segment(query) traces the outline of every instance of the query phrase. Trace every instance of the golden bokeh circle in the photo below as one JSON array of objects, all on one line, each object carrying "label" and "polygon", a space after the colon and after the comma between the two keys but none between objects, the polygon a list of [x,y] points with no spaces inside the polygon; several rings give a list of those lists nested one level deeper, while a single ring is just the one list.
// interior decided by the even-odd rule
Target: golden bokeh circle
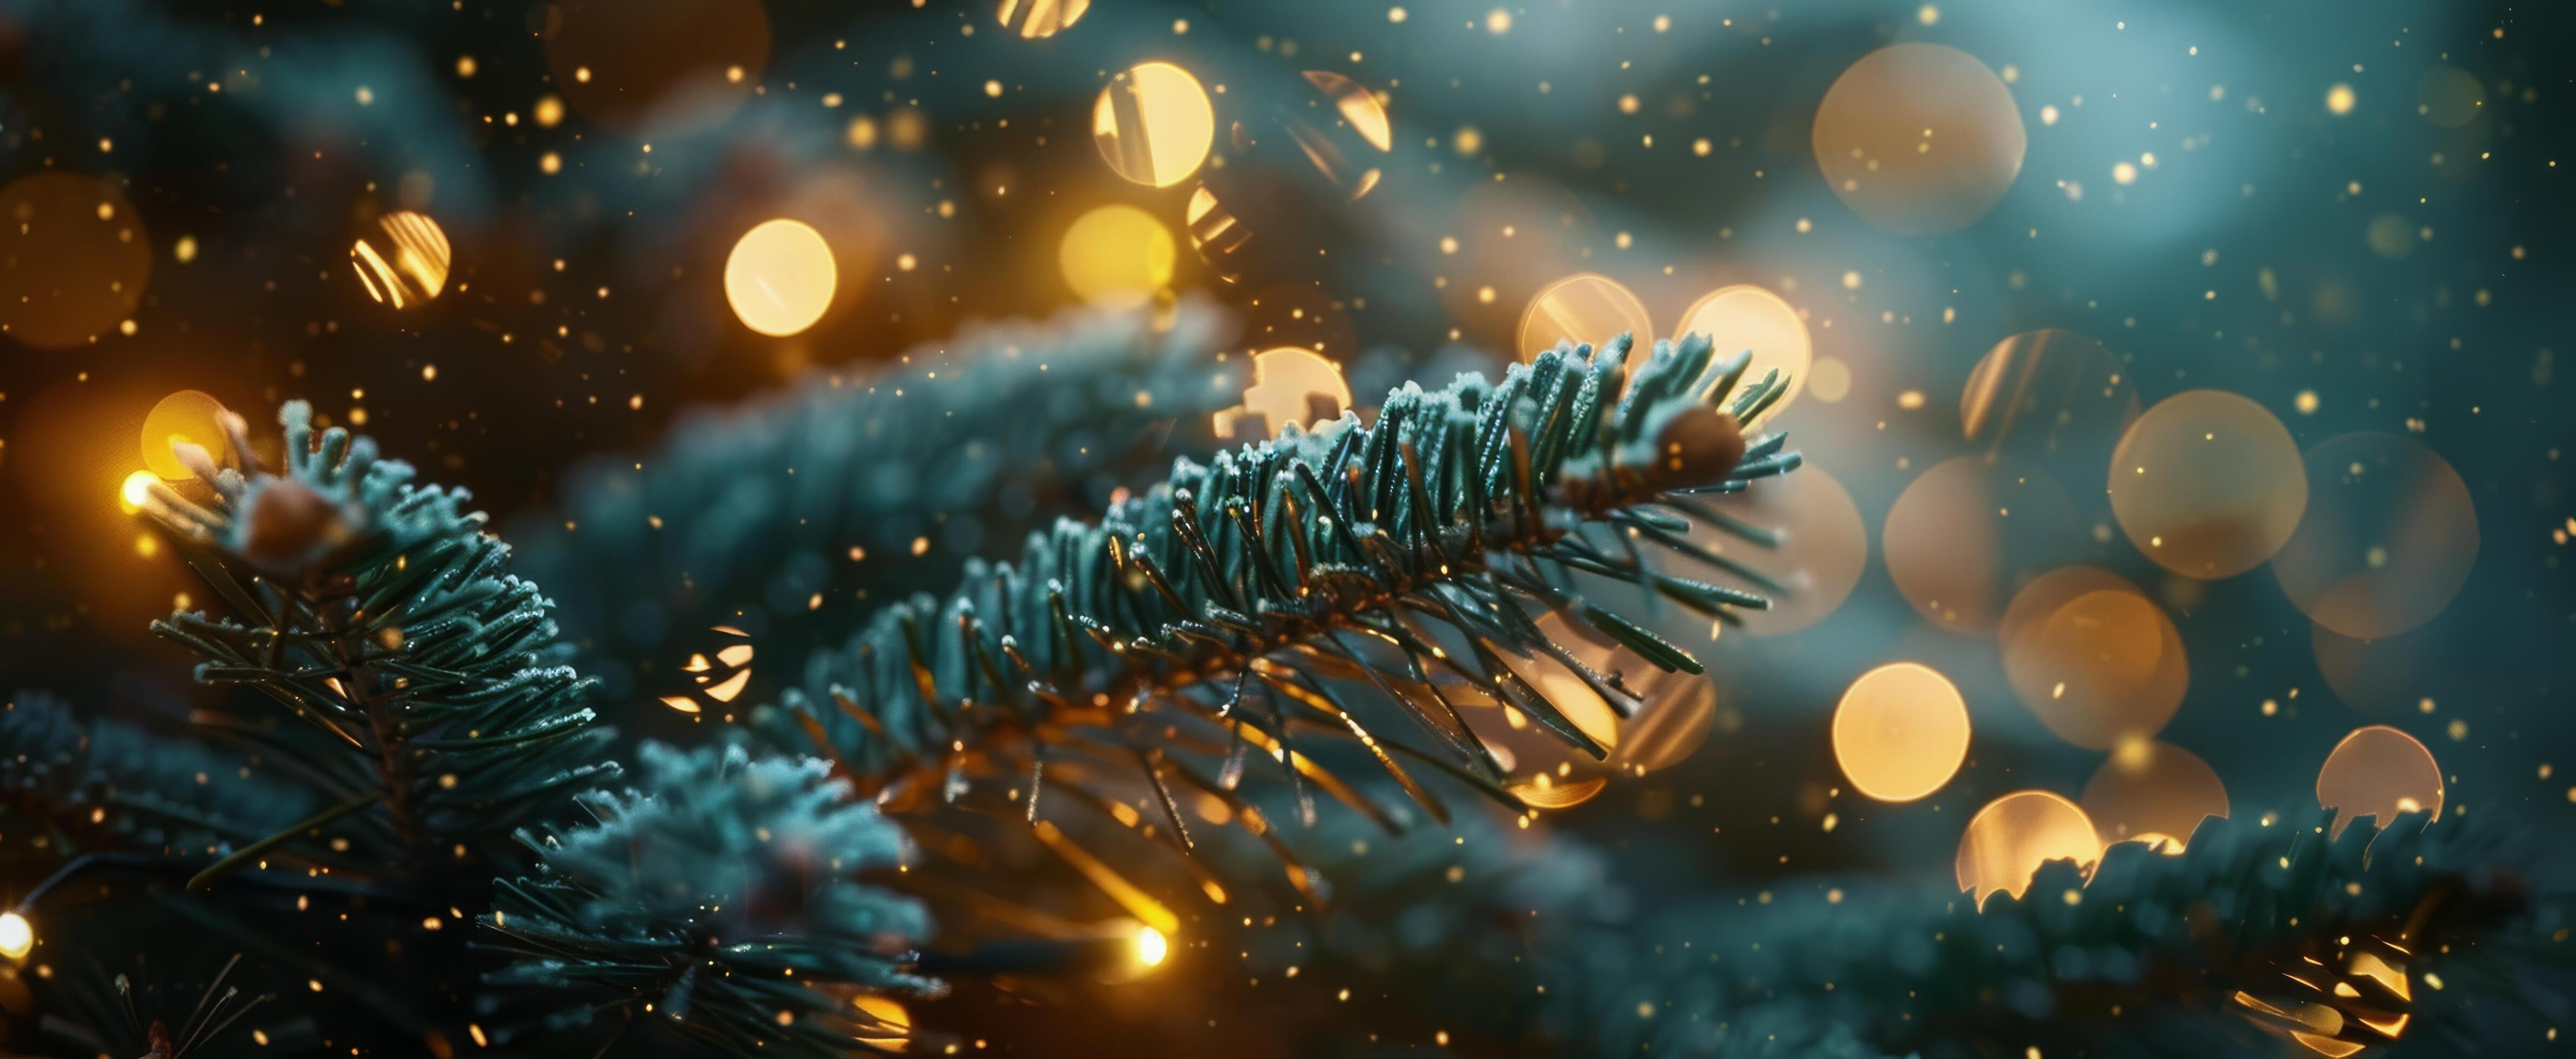
[{"label": "golden bokeh circle", "polygon": [[2297,530],[2273,560],[2272,569],[2287,596],[2319,625],[2360,640],[2406,633],[2442,611],[2465,583],[2479,551],[2480,531],[2469,489],[2447,461],[2419,442],[2397,435],[2369,432],[2338,436],[2312,448],[2305,460],[2310,500]]},{"label": "golden bokeh circle", "polygon": [[1974,367],[1960,397],[1960,416],[1965,439],[1985,444],[1989,451],[2036,459],[2064,455],[2104,458],[2139,411],[2138,396],[2125,365],[2099,342],[2074,332],[2046,329],[2009,336],[1987,352]]},{"label": "golden bokeh circle", "polygon": [[2018,897],[2028,889],[2034,873],[2049,860],[2071,860],[2088,869],[2100,857],[2101,845],[2094,826],[2083,809],[2061,795],[2041,790],[2023,790],[1997,797],[1974,816],[1963,833],[1955,859],[1957,885],[1981,903],[1987,895],[2000,891]]},{"label": "golden bokeh circle", "polygon": [[756,0],[558,0],[543,7],[539,28],[553,84],[575,111],[596,124],[625,134],[669,133],[713,126],[735,111],[757,88],[771,50],[771,24],[764,5]]},{"label": "golden bokeh circle", "polygon": [[139,438],[140,454],[145,467],[163,480],[191,479],[196,475],[174,455],[173,445],[182,443],[198,445],[220,466],[229,450],[229,440],[220,420],[225,407],[213,396],[194,389],[175,392],[157,402],[146,416]]},{"label": "golden bokeh circle", "polygon": [[1024,38],[1035,39],[1046,38],[1074,25],[1088,10],[1091,0],[999,0],[998,21],[1007,30]]},{"label": "golden bokeh circle", "polygon": [[756,225],[739,238],[729,254],[724,270],[724,289],[731,307],[746,326],[761,334],[777,337],[795,335],[813,325],[828,309],[837,287],[837,272],[830,246],[816,230],[801,221],[779,218]]},{"label": "golden bokeh circle", "polygon": [[1652,349],[1653,335],[1650,317],[1638,296],[1614,279],[1594,273],[1579,273],[1558,279],[1540,290],[1531,300],[1521,318],[1518,343],[1519,358],[1525,363],[1562,341],[1601,346],[1623,332],[1633,335],[1633,348],[1640,351]]},{"label": "golden bokeh circle", "polygon": [[1172,281],[1177,260],[1177,245],[1168,227],[1148,211],[1128,204],[1111,204],[1091,209],[1067,228],[1059,249],[1059,266],[1068,285],[1084,301],[1101,307],[1126,308],[1144,304]]},{"label": "golden bokeh circle", "polygon": [[2107,488],[2114,516],[2132,544],[2160,565],[2183,576],[2210,581],[2244,572],[2272,557],[2296,530],[2309,495],[2308,481],[2297,445],[2279,419],[2251,399],[2221,390],[2192,390],[2161,401],[2131,424],[2113,453]]},{"label": "golden bokeh circle", "polygon": [[1640,682],[1639,693],[1644,704],[1637,713],[1620,724],[1617,744],[1607,762],[1614,770],[1636,776],[1674,766],[1688,759],[1703,744],[1715,725],[1717,688],[1710,676],[1649,668]]},{"label": "golden bokeh circle", "polygon": [[1820,102],[1812,132],[1813,151],[1828,187],[1850,208],[1875,227],[1898,235],[1929,235],[1959,230],[1987,214],[2009,189],[2021,169],[2028,134],[2007,86],[1986,64],[1958,49],[1930,43],[1903,43],[1869,53],[1840,75]]},{"label": "golden bokeh circle", "polygon": [[2086,549],[2088,538],[2069,498],[2045,473],[2022,461],[1963,455],[1937,464],[1912,481],[1889,508],[1879,540],[1889,575],[1905,599],[1925,620],[1949,631],[1978,635],[1991,633],[2011,594],[2026,574],[2072,561]]},{"label": "golden bokeh circle", "polygon": [[153,251],[141,219],[125,196],[108,181],[66,172],[33,173],[0,189],[0,330],[24,346],[59,350],[87,344],[133,318],[151,273]]},{"label": "golden bokeh circle", "polygon": [[1854,681],[1837,704],[1831,724],[1831,740],[1838,763],[1855,788],[1868,797],[1886,802],[1907,802],[1929,795],[1949,782],[1964,761],[1972,729],[1963,698],[1952,683],[1939,672],[1916,662],[1897,662],[1874,668]]},{"label": "golden bokeh circle", "polygon": [[1109,166],[1127,181],[1165,188],[1187,179],[1204,163],[1216,136],[1213,106],[1197,78],[1174,63],[1155,61],[1136,65],[1114,76],[1095,103],[1093,127],[1096,143]]},{"label": "golden bokeh circle", "polygon": [[353,272],[373,300],[399,310],[414,307],[436,298],[445,288],[452,264],[452,249],[444,232],[432,217],[415,211],[400,211],[379,216],[368,233],[354,242],[351,251]]},{"label": "golden bokeh circle", "polygon": [[[1810,461],[1795,473],[1761,483],[1757,488],[1710,498],[1708,506],[1779,537],[1776,548],[1764,548],[1705,524],[1695,524],[1689,536],[1691,542],[1712,553],[1739,562],[1778,581],[1788,591],[1775,594],[1750,583],[1738,586],[1770,597],[1769,609],[1737,609],[1745,631],[1758,636],[1780,636],[1813,627],[1835,612],[1852,593],[1868,563],[1867,530],[1854,500],[1838,480]],[[1680,576],[1701,579],[1726,577],[1694,560],[1680,558],[1665,567]]]},{"label": "golden bokeh circle", "polygon": [[2401,730],[2383,724],[2357,728],[2337,744],[2319,771],[2316,790],[2320,806],[2337,810],[2335,832],[2361,816],[2374,816],[2379,826],[2388,826],[2400,812],[2424,811],[2437,819],[2443,807],[2445,788],[2441,769],[2426,745]]},{"label": "golden bokeh circle", "polygon": [[2094,567],[2070,567],[2043,574],[2017,592],[1997,628],[2005,674],[2017,698],[2060,739],[2088,749],[2111,749],[2161,731],[2179,710],[2189,684],[2188,660],[2178,630],[2159,606],[2119,576]]},{"label": "golden bokeh circle", "polygon": [[1352,393],[1339,365],[1308,349],[1290,346],[1264,350],[1254,354],[1254,382],[1244,390],[1242,404],[1215,413],[1214,427],[1218,436],[1247,440],[1274,437],[1290,422],[1309,428],[1338,418],[1342,410],[1352,407]]},{"label": "golden bokeh circle", "polygon": [[1305,70],[1303,78],[1331,105],[1334,117],[1330,125],[1291,115],[1285,126],[1290,139],[1324,179],[1342,191],[1348,201],[1356,201],[1377,186],[1383,175],[1369,149],[1382,156],[1392,149],[1392,127],[1386,111],[1373,92],[1350,78],[1330,71]]},{"label": "golden bokeh circle", "polygon": [[[1503,787],[1534,809],[1553,810],[1571,808],[1599,796],[1616,770],[1607,759],[1597,759],[1568,743],[1538,720],[1511,706],[1497,703],[1465,711],[1467,724],[1504,768]],[[1615,755],[1621,742],[1624,720],[1579,676],[1553,660],[1541,655],[1511,668],[1561,714],[1570,726]],[[1621,669],[1634,673],[1636,665],[1622,666],[1615,646],[1587,626],[1552,611],[1535,619],[1540,631],[1579,661],[1597,671]]]},{"label": "golden bokeh circle", "polygon": [[[1737,284],[1721,288],[1701,297],[1684,313],[1676,335],[1705,334],[1711,338],[1715,352],[1722,358],[1749,349],[1753,354],[1744,378],[1749,384],[1776,368],[1788,381],[1789,387],[1762,418],[1777,415],[1806,390],[1811,373],[1812,338],[1797,310],[1773,292],[1752,284]],[[1850,384],[1846,368],[1837,390],[1825,399],[1837,401]]]},{"label": "golden bokeh circle", "polygon": [[2081,797],[2081,806],[2094,824],[2100,842],[2169,840],[2178,852],[2207,816],[2228,817],[2229,804],[2223,783],[2206,762],[2189,751],[2167,743],[2141,738],[2122,742],[2088,780]]},{"label": "golden bokeh circle", "polygon": [[1241,281],[1245,269],[1246,248],[1255,236],[1252,230],[1221,202],[1211,189],[1201,186],[1194,190],[1185,208],[1185,227],[1192,249],[1219,279],[1229,284]]},{"label": "golden bokeh circle", "polygon": [[2484,87],[2476,76],[2454,67],[2438,66],[2426,70],[2418,85],[2419,108],[2428,121],[2445,128],[2462,128],[2473,122],[2483,112],[2487,100]]}]

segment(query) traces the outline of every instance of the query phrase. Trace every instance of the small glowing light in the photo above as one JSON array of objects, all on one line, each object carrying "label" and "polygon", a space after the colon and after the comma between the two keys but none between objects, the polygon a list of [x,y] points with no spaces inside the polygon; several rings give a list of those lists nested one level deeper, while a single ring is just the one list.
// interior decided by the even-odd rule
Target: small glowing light
[{"label": "small glowing light", "polygon": [[1168,941],[1163,933],[1150,926],[1140,926],[1135,937],[1136,952],[1139,962],[1146,967],[1158,966],[1167,957]]},{"label": "small glowing light", "polygon": [[558,96],[547,95],[540,98],[534,105],[533,116],[539,127],[551,128],[559,124],[564,115],[564,104]]},{"label": "small glowing light", "polygon": [[2114,164],[2112,168],[2112,176],[2115,183],[2121,185],[2133,184],[2137,176],[2137,167],[2130,162],[2124,160]]},{"label": "small glowing light", "polygon": [[1854,681],[1837,705],[1830,729],[1836,759],[1855,788],[1868,797],[1887,802],[1907,802],[1929,795],[1947,783],[1964,760],[1970,740],[1970,720],[1962,696],[1943,674],[1915,662],[1900,662],[1875,668]]},{"label": "small glowing light", "polygon": [[999,0],[998,21],[1006,29],[1028,39],[1046,38],[1074,25],[1088,10],[1091,0]]},{"label": "small glowing light", "polygon": [[[1796,309],[1772,291],[1749,283],[1722,287],[1696,300],[1685,312],[1676,335],[1704,334],[1710,336],[1717,354],[1725,356],[1749,349],[1753,355],[1744,377],[1747,382],[1760,380],[1769,370],[1779,369],[1789,386],[1764,415],[1774,416],[1797,400],[1807,386],[1813,347],[1809,330]],[[1862,278],[1856,273],[1848,273],[1843,282],[1855,289]]]},{"label": "small glowing light", "polygon": [[2319,772],[2316,791],[2320,806],[2338,810],[2333,832],[2337,834],[2358,816],[2373,816],[2380,827],[2390,826],[2400,812],[2427,811],[2438,817],[2444,804],[2445,792],[2442,773],[2430,750],[2408,733],[2383,724],[2355,729],[2336,745]]},{"label": "small glowing light", "polygon": [[355,274],[371,298],[399,310],[430,301],[441,293],[449,276],[452,262],[451,246],[439,225],[427,215],[412,211],[401,211],[380,216],[376,223],[377,231],[355,242],[350,250]]},{"label": "small glowing light", "polygon": [[128,514],[140,510],[150,498],[152,485],[159,481],[158,477],[148,470],[138,470],[129,474],[122,483],[119,494],[122,507]]},{"label": "small glowing light", "polygon": [[783,337],[804,331],[820,319],[832,301],[838,278],[830,247],[819,233],[801,221],[779,218],[754,226],[737,241],[726,262],[723,285],[729,302],[746,327],[764,335]]},{"label": "small glowing light", "polygon": [[541,156],[539,163],[540,172],[547,175],[554,175],[560,172],[562,168],[562,160],[558,152],[548,151]]},{"label": "small glowing light", "polygon": [[2356,106],[2356,94],[2349,84],[2338,83],[2329,88],[2325,98],[2325,106],[2329,113],[2338,116],[2348,115]]},{"label": "small glowing light", "polygon": [[1409,16],[1405,8],[1399,6],[1390,8],[1387,13],[1388,22],[1399,24],[1405,22]]},{"label": "small glowing light", "polygon": [[35,940],[31,924],[17,912],[0,913],[0,955],[4,955],[13,960],[23,959],[32,949]]},{"label": "small glowing light", "polygon": [[[1279,347],[1254,354],[1254,383],[1243,392],[1243,404],[1215,413],[1215,427],[1218,437],[1233,438],[1241,436],[1242,420],[1257,416],[1270,437],[1291,423],[1310,427],[1339,415],[1340,411],[1351,406],[1353,396],[1339,366],[1310,350],[1297,347]],[[1330,412],[1317,405],[1330,402]]]},{"label": "small glowing light", "polygon": [[1173,279],[1177,257],[1177,243],[1169,229],[1151,213],[1133,205],[1111,204],[1089,211],[1067,229],[1059,249],[1059,265],[1069,287],[1086,302],[1105,307],[1131,307],[1143,304]]},{"label": "small glowing light", "polygon": [[1638,296],[1614,279],[1594,273],[1577,273],[1550,284],[1533,297],[1521,320],[1518,357],[1525,362],[1562,341],[1600,345],[1625,332],[1632,335],[1636,351],[1651,350],[1654,336],[1650,317]]},{"label": "small glowing light", "polygon": [[1513,25],[1513,17],[1509,11],[1497,7],[1488,13],[1485,22],[1487,30],[1493,34],[1500,35],[1508,33]]},{"label": "small glowing light", "polygon": [[984,83],[983,90],[988,97],[997,98],[1003,94],[1003,85],[997,80],[988,80]]},{"label": "small glowing light", "polygon": [[2072,860],[2088,871],[2102,851],[2094,826],[2081,808],[2062,796],[2043,790],[2024,790],[2000,796],[1975,814],[1962,837],[1955,864],[1959,887],[1981,901],[1996,890],[2019,896],[2031,885],[2033,873],[2050,860]]},{"label": "small glowing light", "polygon": [[1118,74],[1101,93],[1094,107],[1093,132],[1101,154],[1114,171],[1130,181],[1165,188],[1185,180],[1199,169],[1215,140],[1214,110],[1199,80],[1178,65],[1158,61],[1140,64]]}]

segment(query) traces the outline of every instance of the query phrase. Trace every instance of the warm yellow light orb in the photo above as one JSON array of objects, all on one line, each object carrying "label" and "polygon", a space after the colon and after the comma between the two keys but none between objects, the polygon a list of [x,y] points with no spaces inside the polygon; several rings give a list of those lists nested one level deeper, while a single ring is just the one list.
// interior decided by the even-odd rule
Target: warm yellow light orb
[{"label": "warm yellow light orb", "polygon": [[820,319],[833,300],[838,274],[829,245],[815,229],[800,221],[784,218],[767,221],[750,229],[736,243],[727,260],[724,277],[725,292],[734,311],[746,326],[766,336],[785,337],[804,331]]},{"label": "warm yellow light orb", "polygon": [[2444,805],[2445,791],[2442,771],[2427,747],[2408,733],[2389,726],[2375,725],[2356,729],[2337,744],[2320,770],[2316,791],[2321,806],[2339,810],[2332,830],[2337,834],[2358,816],[2374,816],[2379,826],[2388,827],[2399,813],[2422,811],[2437,819]]},{"label": "warm yellow light orb", "polygon": [[151,496],[151,487],[160,480],[153,472],[146,470],[136,470],[124,479],[119,491],[120,504],[125,512],[132,513],[141,509]]},{"label": "warm yellow light orb", "polygon": [[1873,669],[1854,682],[1837,705],[1830,734],[1837,760],[1855,788],[1871,798],[1891,802],[1913,801],[1935,791],[1948,782],[1962,764],[1970,739],[1970,720],[1961,695],[1945,676],[1917,662],[1898,662]]},{"label": "warm yellow light orb", "polygon": [[2088,869],[2102,853],[2095,827],[2082,808],[2059,794],[2040,790],[2025,790],[2002,795],[1977,813],[1963,834],[1955,862],[1957,884],[1981,903],[1987,895],[1999,891],[2019,896],[2029,888],[2034,873],[2049,860],[2071,860]]},{"label": "warm yellow light orb", "polygon": [[[1275,436],[1286,424],[1295,423],[1310,429],[1331,420],[1352,405],[1352,394],[1339,366],[1311,350],[1295,347],[1279,347],[1254,354],[1255,383],[1244,391],[1242,405],[1214,413],[1217,436],[1250,440]],[[1247,419],[1258,416],[1260,428],[1247,433]]]},{"label": "warm yellow light orb", "polygon": [[14,960],[24,959],[30,952],[35,941],[31,923],[15,911],[0,914],[0,954]]},{"label": "warm yellow light orb", "polygon": [[1631,363],[1641,363],[1644,352],[1651,349],[1654,338],[1650,317],[1638,296],[1618,281],[1596,273],[1578,273],[1551,283],[1534,296],[1523,314],[1519,335],[1518,357],[1525,362],[1562,341],[1599,347],[1624,332],[1633,338]]},{"label": "warm yellow light orb", "polygon": [[1168,940],[1162,932],[1150,926],[1140,926],[1135,939],[1137,959],[1144,967],[1154,967],[1163,962],[1168,953]]},{"label": "warm yellow light orb", "polygon": [[452,247],[440,226],[426,214],[402,210],[378,218],[375,232],[354,242],[351,252],[354,273],[372,299],[401,310],[435,299],[446,285],[452,263]]},{"label": "warm yellow light orb", "polygon": [[1214,109],[1199,81],[1187,71],[1172,63],[1159,61],[1140,64],[1117,75],[1096,101],[1093,126],[1096,142],[1105,160],[1120,176],[1137,183],[1163,188],[1182,182],[1199,169],[1215,140]]},{"label": "warm yellow light orb", "polygon": [[1131,205],[1114,204],[1096,208],[1082,216],[1067,230],[1060,247],[1059,262],[1067,283],[1084,301],[1101,307],[1122,308],[1142,305],[1173,279],[1178,247],[1170,230],[1149,212]]},{"label": "warm yellow light orb", "polygon": [[[1720,358],[1749,349],[1753,355],[1744,378],[1748,384],[1759,379],[1776,367],[1788,381],[1789,387],[1765,415],[1775,415],[1790,405],[1803,391],[1810,372],[1812,343],[1808,328],[1795,309],[1775,293],[1753,284],[1725,286],[1702,297],[1688,309],[1675,335],[1707,334]],[[1831,400],[1848,391],[1850,378],[1846,367]]]},{"label": "warm yellow light orb", "polygon": [[173,446],[180,443],[199,445],[220,462],[228,445],[219,417],[224,408],[214,397],[198,390],[182,390],[161,399],[147,415],[140,437],[141,456],[148,471],[166,480],[184,480],[196,476],[174,455]]}]

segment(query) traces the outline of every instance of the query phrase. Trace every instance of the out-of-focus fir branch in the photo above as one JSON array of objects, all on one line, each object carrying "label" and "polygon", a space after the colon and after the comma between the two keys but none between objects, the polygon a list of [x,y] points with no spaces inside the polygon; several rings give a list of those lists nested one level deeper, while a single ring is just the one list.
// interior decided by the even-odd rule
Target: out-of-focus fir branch
[{"label": "out-of-focus fir branch", "polygon": [[[818,658],[813,683],[832,689],[829,702],[790,693],[785,707],[816,745],[892,808],[942,803],[1003,805],[1037,823],[1052,780],[1141,776],[1169,807],[1173,785],[1207,792],[1261,834],[1265,818],[1234,792],[1252,748],[1277,761],[1311,823],[1311,789],[1341,792],[1298,746],[1304,738],[1355,741],[1436,819],[1448,812],[1407,769],[1444,771],[1520,808],[1496,783],[1501,771],[1442,688],[1453,685],[1520,710],[1573,745],[1603,753],[1524,676],[1528,666],[1564,666],[1622,717],[1637,709],[1636,693],[1619,674],[1597,672],[1539,630],[1534,611],[1574,613],[1661,668],[1699,672],[1690,655],[1576,592],[1575,572],[1631,583],[1723,621],[1733,608],[1766,605],[1750,592],[1671,575],[1637,554],[1637,543],[1682,546],[1691,493],[1733,491],[1799,464],[1778,434],[1747,441],[1739,430],[1783,392],[1777,375],[1741,386],[1749,357],[1717,358],[1703,336],[1663,345],[1633,366],[1625,335],[1603,347],[1561,347],[1511,369],[1498,385],[1469,374],[1439,392],[1408,387],[1390,396],[1373,425],[1352,418],[1174,467],[1166,483],[1113,505],[1097,525],[1065,521],[1030,539],[1017,565],[971,565],[964,585],[945,601],[923,596],[884,611],[845,649]],[[1429,750],[1379,735],[1379,713],[1392,708],[1436,745]]]},{"label": "out-of-focus fir branch", "polygon": [[2569,900],[2529,894],[2491,828],[2409,814],[2383,830],[2364,817],[2332,835],[2332,813],[2309,808],[2256,822],[2209,818],[2174,856],[2138,843],[2113,844],[2089,878],[2069,861],[2044,865],[2021,897],[1990,895],[1983,906],[1945,886],[1908,889],[1863,881],[1702,903],[1650,917],[1622,944],[1571,942],[1538,968],[1552,1030],[1600,1054],[1705,1054],[1733,1056],[2064,1055],[2277,1056],[2285,1045],[2318,1056],[2345,1056],[2379,1045],[2438,1056],[2533,1047],[2569,1007]]},{"label": "out-of-focus fir branch", "polygon": [[898,1048],[908,1028],[884,1023],[856,1001],[870,993],[931,994],[940,987],[908,970],[917,944],[931,933],[929,917],[914,900],[855,880],[864,873],[896,869],[908,856],[909,840],[819,761],[776,758],[754,762],[740,747],[684,752],[648,742],[642,748],[643,785],[624,794],[596,793],[582,799],[596,823],[521,837],[539,863],[536,876],[504,883],[483,927],[516,962],[487,977],[491,984],[561,990],[565,1005],[536,1020],[543,1029],[566,1030],[607,1011],[651,1020],[677,1034],[740,1056],[843,1056],[858,1047]]},{"label": "out-of-focus fir branch", "polygon": [[254,770],[249,763],[189,740],[160,737],[141,728],[110,719],[78,720],[65,701],[44,692],[19,692],[0,711],[0,791],[10,811],[42,831],[46,844],[63,857],[122,849],[161,853],[221,854],[274,833],[309,814],[316,801],[311,791]]}]

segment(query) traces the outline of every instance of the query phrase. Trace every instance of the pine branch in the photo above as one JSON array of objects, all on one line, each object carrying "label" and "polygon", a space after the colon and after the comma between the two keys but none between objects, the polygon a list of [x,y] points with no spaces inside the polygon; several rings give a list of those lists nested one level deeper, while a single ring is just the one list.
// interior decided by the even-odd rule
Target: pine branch
[{"label": "pine branch", "polygon": [[[2565,1017],[2569,903],[2563,895],[2534,903],[2505,863],[2495,831],[2408,815],[2383,831],[2365,817],[2329,839],[2330,813],[2309,809],[2269,824],[2209,818],[2174,857],[2133,842],[2112,845],[2089,882],[2067,861],[2043,866],[2024,897],[1991,896],[1982,909],[1944,885],[1915,890],[1857,881],[1847,891],[1815,886],[1776,899],[1711,901],[1645,922],[1625,944],[1568,944],[1540,971],[1556,1028],[1600,1054],[1919,1055],[2280,1055],[2281,1036],[2333,1057],[2392,1042],[2425,1043],[2433,1054],[2533,1045],[2547,1020]],[[2556,991],[2525,976],[2538,967],[2555,969]]]},{"label": "pine branch", "polygon": [[46,835],[44,842],[66,858],[97,850],[128,849],[174,853],[220,853],[275,832],[309,813],[316,801],[312,792],[254,771],[248,761],[225,755],[193,741],[166,738],[105,717],[82,723],[63,700],[43,692],[19,692],[0,714],[0,786],[10,810]]},{"label": "pine branch", "polygon": [[539,875],[503,884],[484,927],[517,962],[486,977],[491,984],[569,990],[568,1005],[542,1020],[546,1030],[586,1024],[596,1011],[648,1012],[676,1034],[739,1056],[841,1056],[872,1039],[899,1040],[904,1031],[881,1024],[853,1001],[863,993],[936,993],[938,984],[908,972],[912,946],[932,932],[928,917],[912,899],[853,880],[860,874],[901,865],[910,847],[902,832],[815,760],[751,760],[740,747],[683,752],[650,742],[642,747],[643,788],[623,794],[599,793],[583,798],[598,823],[521,839],[536,853]]},{"label": "pine branch", "polygon": [[[1604,753],[1506,661],[1567,667],[1623,717],[1636,710],[1636,696],[1619,674],[1595,672],[1537,629],[1531,607],[1573,611],[1659,667],[1699,673],[1697,661],[1629,620],[1582,601],[1573,573],[1645,587],[1721,621],[1736,607],[1766,605],[1751,593],[1667,575],[1635,553],[1635,540],[1696,552],[1682,537],[1692,493],[1732,491],[1799,464],[1776,433],[1748,443],[1737,429],[1782,392],[1777,373],[1738,392],[1748,356],[1717,360],[1704,336],[1658,346],[1630,381],[1626,335],[1600,349],[1561,346],[1509,371],[1498,386],[1470,374],[1436,393],[1409,387],[1390,396],[1373,426],[1343,421],[1176,467],[1165,484],[1117,504],[1094,526],[1065,521],[1031,538],[1017,566],[971,564],[964,586],[944,602],[923,596],[884,611],[847,649],[818,658],[811,682],[832,688],[830,704],[789,693],[785,711],[833,759],[892,806],[961,799],[979,779],[1025,780],[1025,813],[1037,820],[1050,756],[1140,771],[1161,791],[1170,776],[1232,802],[1248,744],[1295,762],[1297,729],[1357,741],[1436,818],[1447,813],[1396,759],[1400,755],[1475,782],[1506,805],[1519,803],[1495,785],[1500,769],[1439,688],[1448,680],[1521,710],[1576,747]],[[1352,702],[1391,703],[1442,746],[1427,752],[1378,736]],[[1210,746],[1227,757],[1214,782],[1165,752]]]},{"label": "pine branch", "polygon": [[[145,507],[175,537],[178,549],[235,614],[222,619],[186,611],[154,624],[154,631],[199,653],[201,682],[256,687],[325,735],[322,751],[247,722],[217,719],[218,725],[304,763],[333,805],[377,795],[379,804],[351,818],[388,860],[413,873],[497,853],[513,826],[557,812],[578,791],[615,777],[616,765],[598,760],[609,737],[583,702],[590,683],[555,663],[554,628],[536,586],[506,573],[508,547],[483,532],[483,515],[462,513],[463,492],[413,484],[408,464],[378,460],[373,441],[335,428],[315,434],[306,404],[285,405],[285,472],[219,470],[193,445],[179,450],[205,483],[198,501],[159,485]],[[233,452],[251,452],[239,417],[232,415]]]},{"label": "pine branch", "polygon": [[582,642],[586,667],[601,671],[616,690],[631,667],[676,667],[697,627],[734,622],[737,607],[767,610],[762,652],[794,660],[819,643],[814,630],[850,627],[866,607],[856,589],[884,602],[954,583],[960,542],[1012,538],[1058,514],[1097,503],[1117,487],[1142,484],[1167,465],[1166,441],[1196,449],[1211,440],[1211,414],[1241,398],[1236,369],[1216,361],[1224,325],[1217,308],[1185,301],[1165,326],[1143,313],[1070,312],[1045,324],[1000,324],[904,355],[903,366],[872,378],[843,371],[815,373],[788,390],[724,411],[684,419],[655,453],[593,460],[571,472],[560,512],[513,526],[519,569],[550,588],[569,636]]}]

